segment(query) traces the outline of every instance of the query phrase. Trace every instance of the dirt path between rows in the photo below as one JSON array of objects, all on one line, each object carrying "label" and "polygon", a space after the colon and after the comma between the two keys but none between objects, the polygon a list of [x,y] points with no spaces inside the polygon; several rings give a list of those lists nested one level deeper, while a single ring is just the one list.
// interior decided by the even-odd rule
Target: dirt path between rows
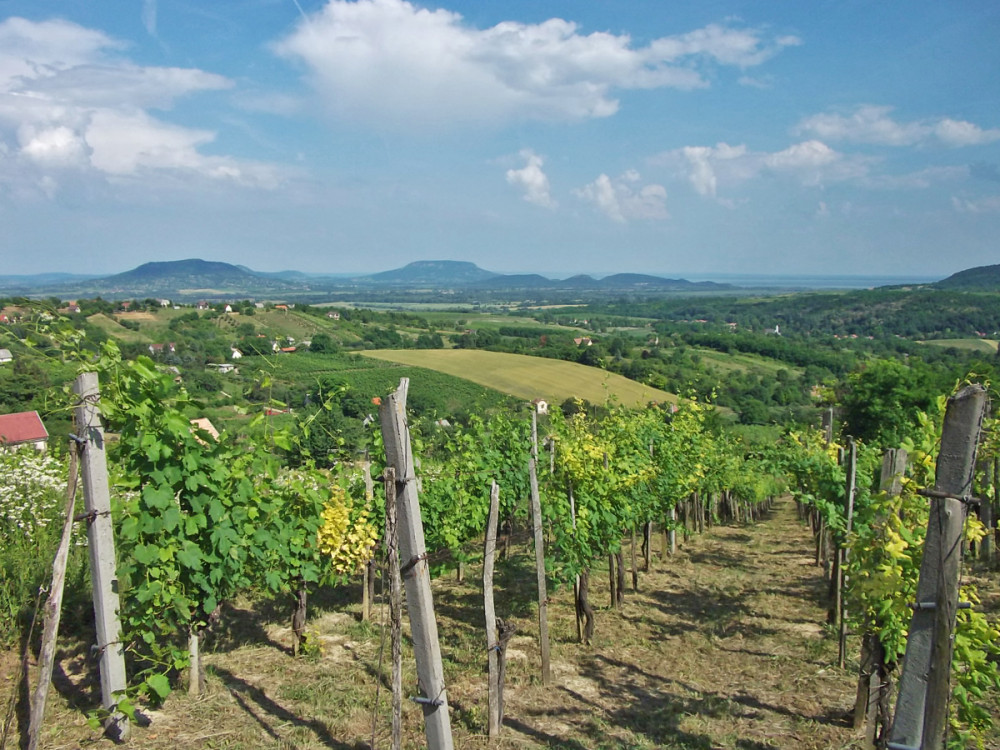
[{"label": "dirt path between rows", "polygon": [[[823,628],[825,587],[821,570],[814,565],[808,528],[796,520],[793,502],[783,499],[763,521],[751,526],[721,526],[683,542],[675,558],[655,562],[653,573],[641,575],[640,592],[628,595],[623,612],[600,612],[597,635],[591,650],[563,643],[555,665],[556,683],[554,690],[513,690],[507,722],[520,736],[512,746],[584,748],[612,747],[725,748],[828,748],[849,746],[853,736],[848,724],[848,710],[854,701],[854,674],[835,669],[836,645]],[[595,601],[607,601],[607,574],[593,576],[605,585],[594,593]]]},{"label": "dirt path between rows", "polygon": [[[809,529],[796,520],[793,502],[782,499],[763,520],[753,525],[716,527],[681,542],[676,556],[655,560],[652,572],[640,574],[639,593],[628,591],[623,611],[608,610],[608,569],[595,567],[592,574],[592,601],[599,611],[593,646],[577,644],[570,591],[555,591],[550,606],[554,684],[543,687],[538,677],[533,557],[523,545],[498,566],[497,614],[514,622],[519,630],[508,649],[507,710],[501,748],[568,748],[572,750],[679,748],[696,749],[849,748],[855,736],[847,721],[854,697],[854,671],[835,668],[836,644],[825,628],[823,572],[813,564]],[[137,729],[130,746],[146,748],[275,748],[359,750],[370,746],[375,717],[376,748],[388,748],[388,692],[376,675],[388,673],[388,650],[379,625],[358,622],[357,585],[314,597],[309,626],[322,652],[310,658],[293,659],[283,606],[230,607],[208,645],[208,693],[194,701],[178,690],[160,709],[148,713],[153,723]],[[456,748],[490,748],[486,736],[485,642],[478,566],[470,563],[466,583],[458,584],[451,575],[433,582]],[[81,645],[67,646],[49,702],[43,748],[113,747],[85,725],[84,711],[95,704],[95,685]],[[425,747],[419,706],[404,701],[404,747]],[[16,659],[2,664],[1,698],[16,684]],[[416,694],[412,655],[405,650],[405,695]]]}]

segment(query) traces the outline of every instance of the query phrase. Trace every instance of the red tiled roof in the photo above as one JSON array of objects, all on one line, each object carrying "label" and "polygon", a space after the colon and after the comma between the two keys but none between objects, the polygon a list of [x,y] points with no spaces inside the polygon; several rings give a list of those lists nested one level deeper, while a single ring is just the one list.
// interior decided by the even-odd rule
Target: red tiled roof
[{"label": "red tiled roof", "polygon": [[0,415],[0,443],[15,444],[47,440],[48,434],[36,410],[32,411],[4,415]]}]

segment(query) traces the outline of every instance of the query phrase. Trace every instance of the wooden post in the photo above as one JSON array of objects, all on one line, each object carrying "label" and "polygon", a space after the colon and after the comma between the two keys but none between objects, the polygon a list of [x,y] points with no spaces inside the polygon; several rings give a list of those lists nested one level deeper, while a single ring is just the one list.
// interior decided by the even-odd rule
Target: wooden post
[{"label": "wooden post", "polygon": [[71,441],[69,447],[70,462],[67,486],[64,527],[53,565],[53,572],[49,595],[44,606],[44,625],[41,649],[38,662],[39,666],[38,682],[31,705],[28,750],[37,750],[51,678],[60,621],[66,569],[74,521],[74,511],[78,474],[78,453],[76,443]]},{"label": "wooden post", "polygon": [[97,405],[100,395],[97,372],[79,374],[73,386],[74,392],[80,399],[75,409],[75,421],[81,438],[84,442],[81,466],[86,512],[93,599],[95,612],[102,706],[109,714],[104,724],[106,733],[117,741],[126,741],[131,731],[128,720],[117,708],[117,703],[126,691],[126,677],[120,620],[115,548],[110,506],[110,493],[106,459],[104,434]]},{"label": "wooden post", "polygon": [[669,550],[671,556],[675,555],[677,547],[676,530],[677,511],[676,503],[670,507],[669,517],[671,522],[670,527],[668,532]]},{"label": "wooden post", "polygon": [[829,444],[833,442],[833,407],[829,407],[823,412],[822,419],[822,429],[826,444]]},{"label": "wooden post", "polygon": [[[581,574],[576,574],[574,581],[574,603],[576,622],[577,638],[579,642],[583,642],[583,613],[580,602],[581,592]],[[568,494],[570,505],[572,526],[575,535],[576,525],[575,502],[571,483],[568,488]]]},{"label": "wooden post", "polygon": [[[362,621],[370,621],[373,598],[375,567],[374,558],[365,563],[363,570],[362,611],[361,616]],[[363,466],[363,477],[366,501],[370,504],[374,498],[374,485],[371,473],[371,464],[366,449],[366,454]]]},{"label": "wooden post", "polygon": [[616,557],[614,553],[608,553],[609,573],[609,583],[610,607],[613,609],[618,609],[617,581],[618,577],[616,571]]},{"label": "wooden post", "polygon": [[405,413],[409,378],[402,378],[398,390],[386,397],[380,407],[380,420],[388,466],[395,469],[396,503],[401,570],[404,580],[417,670],[419,695],[415,699],[422,707],[425,720],[425,734],[430,750],[451,750],[453,743],[444,677],[430,582],[413,459]]},{"label": "wooden post", "polygon": [[[868,622],[862,638],[862,647],[854,716],[854,729],[863,729],[864,745],[866,749],[874,748],[881,728],[885,728],[889,720],[887,715],[890,677],[884,648],[874,623]],[[880,479],[880,489],[890,496],[898,496],[901,492],[903,476],[907,461],[907,453],[904,449],[887,450],[883,457]],[[885,519],[877,519],[875,523],[882,523]]]},{"label": "wooden post", "polygon": [[537,476],[537,413],[532,411],[532,438],[531,457],[529,461],[529,475],[536,570],[538,598],[539,638],[541,661],[541,677],[543,685],[551,684],[550,655],[547,609],[548,602],[545,563],[543,525]]},{"label": "wooden post", "polygon": [[[188,641],[189,665],[188,692],[189,697],[198,697],[204,692],[205,686],[204,673],[201,656],[200,643],[200,634],[196,626],[191,626],[189,630]],[[300,637],[296,636],[293,651],[297,656]]]},{"label": "wooden post", "polygon": [[961,538],[965,509],[963,500],[971,491],[976,451],[986,404],[986,390],[977,384],[964,388],[948,400],[937,464],[935,487],[927,493],[930,497],[930,513],[914,607],[903,666],[895,717],[890,738],[891,744],[937,750],[943,746],[950,686],[952,638],[958,603],[958,586],[961,558]]},{"label": "wooden post", "polygon": [[385,538],[390,591],[389,603],[390,612],[392,674],[392,737],[391,746],[392,750],[401,750],[402,694],[402,656],[401,651],[402,587],[398,549],[395,470],[391,467],[386,467],[383,478],[385,487],[386,502],[385,515]]},{"label": "wooden post", "polygon": [[489,512],[485,540],[483,578],[487,649],[488,653],[488,737],[494,740],[499,737],[501,725],[498,684],[499,671],[497,630],[493,586],[494,563],[499,506],[499,488],[495,480],[491,487]]},{"label": "wooden post", "polygon": [[631,533],[631,542],[630,546],[631,560],[631,570],[632,588],[633,592],[638,592],[638,570],[636,544],[636,534],[634,526]]},{"label": "wooden post", "polygon": [[[980,507],[980,519],[984,525],[986,533],[981,542],[981,559],[991,568],[994,556],[994,529],[996,525],[996,516],[993,498],[987,496],[982,498],[982,503]],[[999,478],[996,473],[996,457],[987,461],[985,469],[988,480],[992,469],[993,485],[995,489]]]},{"label": "wooden post", "polygon": [[846,652],[848,629],[847,625],[846,590],[847,579],[846,568],[849,557],[848,546],[852,531],[856,484],[857,445],[852,437],[849,442],[846,474],[847,478],[846,496],[847,502],[846,535],[840,551],[838,607],[839,633],[838,666],[843,669],[846,663]]}]

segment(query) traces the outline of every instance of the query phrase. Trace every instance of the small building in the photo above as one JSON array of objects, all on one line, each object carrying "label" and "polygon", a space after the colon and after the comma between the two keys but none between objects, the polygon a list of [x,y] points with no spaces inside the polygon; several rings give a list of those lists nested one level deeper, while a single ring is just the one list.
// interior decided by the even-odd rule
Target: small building
[{"label": "small building", "polygon": [[327,318],[334,320],[340,320],[340,313],[335,311],[332,311],[327,313]]},{"label": "small building", "polygon": [[206,311],[211,307],[207,301],[199,301],[197,304],[197,310],[202,311]]},{"label": "small building", "polygon": [[11,449],[27,446],[43,452],[46,448],[49,435],[37,412],[37,411],[0,415],[0,447]]},{"label": "small building", "polygon": [[541,415],[548,414],[549,405],[546,400],[540,398],[536,398],[531,402],[536,412]]},{"label": "small building", "polygon": [[227,374],[233,372],[238,372],[236,365],[229,363],[209,363],[208,366],[217,370],[221,374]]},{"label": "small building", "polygon": [[580,346],[592,346],[594,341],[589,337],[582,337],[576,338],[574,340],[575,345]]},{"label": "small building", "polygon": [[171,301],[168,299],[160,299],[159,302],[160,306],[164,308],[169,308],[171,305]]},{"label": "small building", "polygon": [[0,364],[12,362],[14,358],[12,352],[8,349],[4,348],[0,350]]},{"label": "small building", "polygon": [[231,359],[236,360],[240,359],[244,356],[242,352],[234,346],[231,350]]},{"label": "small building", "polygon": [[218,442],[220,434],[208,417],[201,417],[203,418],[191,419],[190,423],[196,430],[205,432]]},{"label": "small building", "polygon": [[233,312],[233,308],[230,304],[226,304],[224,310],[225,313],[231,313]]}]

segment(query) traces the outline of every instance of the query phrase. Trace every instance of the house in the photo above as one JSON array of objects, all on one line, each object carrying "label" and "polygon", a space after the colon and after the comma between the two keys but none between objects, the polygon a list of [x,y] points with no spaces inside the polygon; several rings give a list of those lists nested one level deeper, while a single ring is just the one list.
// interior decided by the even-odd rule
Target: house
[{"label": "house", "polygon": [[228,313],[232,313],[233,309],[231,305],[227,304],[226,305],[223,312]]},{"label": "house", "polygon": [[548,414],[548,410],[549,406],[546,400],[540,398],[536,398],[531,402],[535,410],[539,414]]},{"label": "house", "polygon": [[234,346],[231,350],[231,359],[236,360],[240,359],[244,356],[242,352]]},{"label": "house", "polygon": [[172,354],[176,353],[176,345],[173,341],[166,344],[158,343],[150,344],[148,347],[151,355],[156,356],[166,353]]},{"label": "house", "polygon": [[75,301],[69,301],[66,308],[67,312],[73,314],[78,314],[81,310],[79,304]]},{"label": "house", "polygon": [[289,306],[284,304],[278,304],[274,306],[275,311],[276,310],[280,310],[286,312],[289,310]]},{"label": "house", "polygon": [[294,353],[298,348],[294,346],[289,346],[287,347],[281,347],[279,352],[287,354]]},{"label": "house", "polygon": [[208,364],[209,367],[217,369],[220,374],[227,374],[233,372],[238,372],[235,364],[229,363],[223,363],[219,364],[213,363]]},{"label": "house", "polygon": [[255,309],[264,309],[265,305],[261,302],[255,302]]},{"label": "house", "polygon": [[[198,431],[202,431],[211,436],[214,440],[218,441],[220,436],[219,432],[207,417],[203,417],[204,418],[191,419],[190,424]],[[196,432],[196,438],[198,437]]]},{"label": "house", "polygon": [[327,313],[327,318],[334,320],[339,320],[340,318],[340,314],[341,313],[332,311]]},{"label": "house", "polygon": [[39,451],[45,451],[49,435],[37,412],[37,411],[0,415],[0,447],[15,448],[22,446],[29,446]]},{"label": "house", "polygon": [[588,347],[593,345],[593,340],[589,337],[582,337],[580,338],[575,338],[574,343],[578,346],[588,346]]},{"label": "house", "polygon": [[197,304],[197,310],[202,311],[206,311],[211,307],[207,301],[199,301]]},{"label": "house", "polygon": [[9,349],[3,348],[5,349],[0,349],[0,364],[4,364],[13,361],[13,355]]}]

